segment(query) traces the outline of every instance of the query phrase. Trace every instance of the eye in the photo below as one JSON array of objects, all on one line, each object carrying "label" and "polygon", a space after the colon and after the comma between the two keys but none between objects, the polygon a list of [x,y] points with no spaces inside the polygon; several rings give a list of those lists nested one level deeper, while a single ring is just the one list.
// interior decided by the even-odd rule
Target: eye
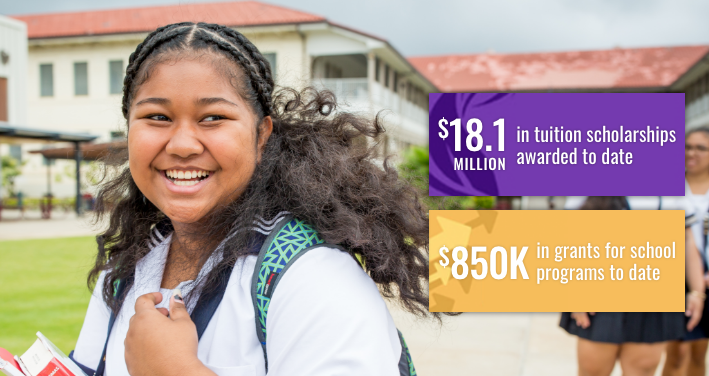
[{"label": "eye", "polygon": [[168,121],[170,120],[167,116],[158,114],[153,114],[155,115],[149,115],[147,118],[151,120],[160,121]]},{"label": "eye", "polygon": [[207,122],[211,122],[226,119],[226,117],[219,115],[208,115],[210,116],[206,116],[202,121]]}]

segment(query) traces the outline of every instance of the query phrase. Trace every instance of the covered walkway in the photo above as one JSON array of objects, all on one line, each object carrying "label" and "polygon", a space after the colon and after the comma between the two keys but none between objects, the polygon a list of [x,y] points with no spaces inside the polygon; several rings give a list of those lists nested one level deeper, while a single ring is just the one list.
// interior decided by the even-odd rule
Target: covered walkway
[{"label": "covered walkway", "polygon": [[[70,148],[73,153],[69,159],[74,159],[76,163],[76,195],[75,210],[77,214],[81,214],[81,195],[80,174],[81,170],[80,163],[83,158],[82,145],[95,140],[98,136],[82,133],[63,132],[13,126],[6,124],[0,124],[0,143],[14,144],[33,143],[43,142],[46,143],[72,143],[74,147]],[[0,209],[2,206],[2,192],[0,189]],[[0,181],[2,181],[2,171],[0,168]]]}]

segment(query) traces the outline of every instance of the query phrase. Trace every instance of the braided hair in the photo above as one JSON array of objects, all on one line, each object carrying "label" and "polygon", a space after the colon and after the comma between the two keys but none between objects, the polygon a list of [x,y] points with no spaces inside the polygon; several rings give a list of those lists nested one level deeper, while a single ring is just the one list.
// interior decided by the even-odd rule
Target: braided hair
[{"label": "braided hair", "polygon": [[[213,56],[228,62],[221,69],[260,120],[267,116],[271,117],[274,127],[245,191],[236,200],[218,206],[200,222],[204,222],[200,232],[205,245],[223,241],[221,260],[199,284],[202,294],[217,284],[227,269],[248,253],[253,240],[252,232],[234,230],[252,228],[254,218],[271,218],[284,210],[315,227],[327,243],[339,244],[362,260],[368,273],[386,298],[396,298],[405,309],[417,315],[440,317],[437,313],[429,313],[426,283],[428,272],[428,214],[413,186],[400,178],[388,161],[377,160],[376,147],[360,141],[366,137],[377,139],[384,131],[381,114],[372,118],[337,110],[337,100],[332,92],[306,88],[300,91],[286,88],[274,93],[274,82],[269,63],[252,43],[240,33],[228,27],[213,24],[184,22],[161,27],[149,34],[130,56],[124,82],[122,110],[127,121],[135,94],[140,85],[150,79],[151,71],[160,63],[185,56]],[[121,298],[113,295],[113,285],[132,274],[139,260],[150,251],[149,243],[152,229],[166,219],[165,215],[142,196],[127,167],[127,152],[106,158],[107,169],[117,169],[117,173],[107,174],[97,194],[96,221],[108,216],[108,229],[99,236],[99,248],[95,264],[88,277],[89,288],[104,271],[103,299],[115,313],[121,308]],[[203,264],[216,249],[205,249],[198,260]]]}]

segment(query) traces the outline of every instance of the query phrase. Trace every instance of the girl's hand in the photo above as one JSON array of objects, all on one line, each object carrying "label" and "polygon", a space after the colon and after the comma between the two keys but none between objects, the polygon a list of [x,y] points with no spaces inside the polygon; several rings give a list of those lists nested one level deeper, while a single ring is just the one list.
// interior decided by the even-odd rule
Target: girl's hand
[{"label": "girl's hand", "polygon": [[694,293],[688,293],[686,300],[686,309],[685,316],[690,317],[690,318],[687,324],[687,330],[690,331],[694,329],[697,326],[701,319],[705,302],[705,299]]},{"label": "girl's hand", "polygon": [[[576,321],[576,324],[584,329],[588,328],[590,325],[589,313],[583,312],[573,312],[575,313],[571,313],[571,317]],[[590,315],[595,315],[595,312],[591,312]]]},{"label": "girl's hand", "polygon": [[215,375],[197,359],[198,338],[195,326],[186,309],[179,290],[174,291],[170,303],[170,317],[166,316],[167,311],[155,309],[155,305],[161,302],[163,298],[161,293],[156,292],[143,295],[136,300],[135,309],[135,314],[130,320],[129,328],[125,341],[125,359],[129,373],[133,376],[150,375],[150,376],[187,374],[192,375]]}]

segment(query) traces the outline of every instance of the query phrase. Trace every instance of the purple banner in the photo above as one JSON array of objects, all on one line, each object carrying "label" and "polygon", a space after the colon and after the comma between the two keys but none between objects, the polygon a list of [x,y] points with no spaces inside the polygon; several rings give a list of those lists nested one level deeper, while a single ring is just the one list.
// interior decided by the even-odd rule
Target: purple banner
[{"label": "purple banner", "polygon": [[684,93],[430,93],[429,124],[430,159],[429,196],[439,196],[684,196],[684,164],[685,104]]}]

